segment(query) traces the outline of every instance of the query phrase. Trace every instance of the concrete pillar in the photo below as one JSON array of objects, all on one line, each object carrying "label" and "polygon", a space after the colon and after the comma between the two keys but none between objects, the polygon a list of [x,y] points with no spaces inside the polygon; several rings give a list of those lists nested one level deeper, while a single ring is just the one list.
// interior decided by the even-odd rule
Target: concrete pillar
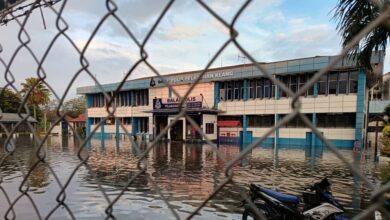
[{"label": "concrete pillar", "polygon": [[243,143],[242,142],[243,146],[246,146],[247,142],[247,115],[243,115],[243,123],[242,121],[243,125],[243,136],[242,138],[243,140],[242,139]]},{"label": "concrete pillar", "polygon": [[313,96],[316,97],[318,96],[318,82],[315,82],[313,85]]},{"label": "concrete pillar", "polygon": [[100,130],[101,136],[100,134],[101,143],[101,147],[104,148],[105,146],[104,140],[105,132],[104,127],[105,123],[104,119],[105,121],[105,118],[101,118],[101,120],[104,122],[101,122]]},{"label": "concrete pillar", "polygon": [[218,104],[220,100],[220,82],[215,82],[214,85],[214,104],[213,106],[216,111],[218,108]]},{"label": "concrete pillar", "polygon": [[[316,136],[314,132],[312,132],[311,139],[311,157],[314,157],[315,155],[315,148]],[[316,113],[312,113],[312,123],[315,128],[317,126],[317,122]]]},{"label": "concrete pillar", "polygon": [[[356,122],[355,131],[355,138],[358,142],[358,146],[359,152],[361,152],[363,145],[363,130],[365,126],[364,123],[364,110],[365,94],[366,78],[365,73],[361,68],[358,73],[358,77],[357,96],[357,104],[356,119],[355,124]],[[353,147],[352,145],[351,148]]]},{"label": "concrete pillar", "polygon": [[133,136],[136,136],[138,132],[138,118],[134,117],[133,116],[131,125],[132,127],[132,132]]},{"label": "concrete pillar", "polygon": [[[85,113],[86,117],[86,138],[88,138],[91,134],[91,121],[92,119],[88,117],[88,108],[92,105],[92,101],[93,97],[90,95],[86,95],[86,109]],[[86,145],[87,149],[90,149],[91,145],[91,142],[89,141],[87,141]],[[62,133],[62,127],[60,122],[60,129]]]},{"label": "concrete pillar", "polygon": [[246,78],[243,83],[243,89],[244,87],[243,92],[243,100],[246,101],[248,100],[248,81]]},{"label": "concrete pillar", "polygon": [[119,151],[119,147],[120,143],[119,145],[120,139],[120,125],[118,121],[116,120],[115,119],[116,131],[115,137],[116,143],[116,147]]}]

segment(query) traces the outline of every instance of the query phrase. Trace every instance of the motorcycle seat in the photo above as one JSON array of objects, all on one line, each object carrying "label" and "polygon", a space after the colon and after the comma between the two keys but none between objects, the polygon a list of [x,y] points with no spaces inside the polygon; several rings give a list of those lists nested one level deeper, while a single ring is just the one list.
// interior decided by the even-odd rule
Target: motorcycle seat
[{"label": "motorcycle seat", "polygon": [[280,201],[281,202],[294,204],[298,204],[299,202],[299,198],[297,196],[289,195],[274,191],[273,190],[261,187],[259,187],[260,190],[269,196],[270,196]]}]

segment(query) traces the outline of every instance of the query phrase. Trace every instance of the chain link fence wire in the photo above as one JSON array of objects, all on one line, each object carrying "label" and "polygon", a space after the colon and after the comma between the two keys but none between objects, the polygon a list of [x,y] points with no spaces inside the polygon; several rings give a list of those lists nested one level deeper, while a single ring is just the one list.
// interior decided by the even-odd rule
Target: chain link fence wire
[{"label": "chain link fence wire", "polygon": [[[375,28],[382,24],[389,23],[390,7],[382,5],[383,1],[372,1],[376,4],[381,4],[381,15],[362,30],[353,39],[327,66],[316,73],[298,92],[294,93],[284,84],[270,73],[237,41],[238,33],[236,23],[248,7],[252,1],[244,1],[230,22],[226,20],[206,2],[198,0],[199,6],[212,16],[223,26],[229,30],[228,38],[210,59],[206,66],[197,77],[183,97],[150,62],[146,48],[156,29],[174,4],[173,0],[169,1],[165,6],[142,42],[136,39],[134,32],[125,23],[117,13],[119,4],[112,0],[105,0],[106,11],[92,32],[83,48],[79,49],[74,41],[68,34],[69,25],[63,16],[68,0],[49,1],[43,0],[21,1],[27,4],[20,6],[15,6],[5,10],[0,17],[0,23],[4,25],[10,22],[16,23],[19,29],[18,38],[19,43],[8,62],[2,57],[3,47],[0,41],[0,64],[6,69],[2,74],[5,84],[1,90],[2,95],[7,88],[19,94],[21,90],[17,88],[15,77],[11,70],[14,61],[21,54],[21,50],[27,50],[38,67],[36,71],[38,80],[33,86],[23,97],[18,113],[21,120],[11,129],[0,122],[0,126],[6,134],[6,139],[2,148],[5,153],[0,160],[0,168],[4,165],[6,161],[13,161],[22,174],[23,179],[18,188],[19,194],[13,201],[3,186],[3,174],[0,169],[0,192],[7,201],[8,206],[4,218],[9,219],[15,219],[17,211],[14,206],[23,198],[27,198],[39,219],[48,219],[60,208],[65,209],[71,219],[75,219],[75,215],[67,203],[67,189],[77,173],[82,168],[87,169],[93,176],[103,197],[107,204],[105,211],[105,219],[117,219],[113,213],[115,205],[125,192],[140,176],[145,174],[148,168],[147,156],[158,144],[171,127],[175,125],[179,119],[184,117],[203,137],[222,162],[226,165],[224,169],[225,178],[205,200],[184,219],[191,219],[212,199],[225,187],[229,184],[235,187],[240,188],[234,181],[233,165],[244,158],[257,146],[261,145],[267,137],[273,134],[276,129],[284,125],[294,118],[298,116],[311,131],[317,135],[329,150],[333,153],[350,169],[354,176],[363,181],[373,192],[371,198],[370,205],[353,219],[363,219],[373,216],[374,211],[380,210],[386,219],[390,219],[390,215],[384,207],[384,194],[390,191],[390,182],[378,189],[364,176],[356,165],[346,159],[336,148],[311,122],[301,111],[301,103],[300,96],[322,76],[348,55],[348,52]],[[184,101],[216,60],[228,46],[234,46],[267,78],[273,82],[277,88],[286,93],[292,98],[292,112],[285,117],[268,130],[265,135],[251,144],[232,160],[227,160],[226,157],[206,135],[194,120],[188,116]],[[117,107],[114,100],[121,90],[125,82],[141,64],[146,65],[155,75],[160,80],[181,100],[179,113],[142,151],[140,144],[132,139],[130,133],[120,119],[114,117]],[[62,111],[65,99],[75,81],[81,74],[87,74],[94,82],[108,101],[106,108],[107,116],[92,130],[90,135],[85,138],[81,137],[70,122],[69,125],[80,145],[77,155],[80,161],[65,181],[61,181],[54,169],[46,162],[47,152],[44,145],[55,125],[68,120],[67,114]],[[114,118],[131,142],[139,156],[137,164],[138,171],[130,178],[119,193],[113,196],[106,191],[88,163],[89,155],[89,144],[93,136],[103,124],[105,119]],[[108,19],[112,19],[119,25],[138,48],[140,57],[129,70],[116,88],[113,97],[106,91],[90,69],[90,64],[85,54],[97,33]],[[43,66],[49,53],[53,50],[53,46],[60,38],[65,39],[77,53],[79,57],[80,68],[73,76],[63,95],[59,95],[53,87],[47,81],[47,75]],[[28,98],[32,95],[33,89],[40,83],[44,84],[59,103],[56,110],[57,120],[44,136],[39,135],[37,129],[28,119],[32,114],[27,105]],[[31,38],[26,26],[34,9],[39,9],[45,7],[56,15],[56,33],[42,57],[38,57],[31,47]],[[31,196],[29,179],[38,165],[47,167],[59,188],[56,197],[56,206],[44,217]],[[19,158],[15,154],[16,147],[13,137],[17,130],[23,124],[27,124],[29,131],[33,134],[35,143],[37,147],[35,153],[38,160],[29,168],[21,165]],[[173,217],[180,220],[179,214],[170,203],[156,182],[150,176],[146,175],[148,181],[170,210]],[[266,219],[251,200],[245,191],[240,190],[240,196],[247,201],[259,219]],[[3,114],[0,108],[0,118]]]}]

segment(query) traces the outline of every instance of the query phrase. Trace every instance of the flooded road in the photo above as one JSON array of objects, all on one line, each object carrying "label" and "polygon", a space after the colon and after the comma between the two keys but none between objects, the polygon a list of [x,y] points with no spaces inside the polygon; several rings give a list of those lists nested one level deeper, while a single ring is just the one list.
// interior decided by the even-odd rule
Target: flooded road
[{"label": "flooded road", "polygon": [[[140,153],[127,140],[117,143],[113,140],[106,140],[105,147],[100,147],[100,141],[92,141],[87,166],[81,165],[77,153],[79,149],[78,144],[71,138],[51,137],[45,146],[47,152],[45,164],[40,163],[32,172],[29,179],[30,187],[27,196],[22,196],[16,203],[14,208],[17,219],[35,219],[38,215],[28,197],[29,195],[39,210],[39,216],[46,217],[51,211],[51,219],[59,219],[70,218],[69,209],[77,219],[102,219],[106,216],[105,210],[109,204],[100,189],[105,189],[106,194],[111,201],[115,199],[130,179],[139,172],[137,165]],[[209,145],[174,143],[161,143],[148,153],[146,173],[139,175],[113,206],[113,215],[118,219],[175,219],[170,210],[159,194],[161,192],[181,218],[185,218],[203,202],[225,179],[224,168],[226,164]],[[239,193],[239,189],[245,189],[251,181],[289,194],[300,195],[304,187],[326,176],[331,180],[334,194],[346,208],[348,216],[353,216],[368,205],[371,192],[359,178],[353,176],[347,167],[331,152],[324,151],[311,158],[304,149],[278,149],[257,147],[245,158],[234,165],[234,184],[229,184],[214,197],[200,212],[194,219],[241,219],[242,208],[237,207],[242,199]],[[22,195],[19,189],[23,174],[35,164],[38,159],[35,153],[36,149],[28,138],[16,139],[17,148],[13,156],[8,156],[1,168],[2,182],[0,186],[0,217],[4,216],[9,206],[2,190],[6,191],[12,202]],[[375,186],[380,186],[379,174],[380,165],[373,163],[371,151],[361,156],[347,150],[340,150],[341,154],[350,161],[357,161],[356,165]],[[238,156],[243,147],[237,146],[221,145],[218,150],[229,161]],[[78,168],[65,190],[66,196],[64,201],[65,205],[55,209],[58,204],[57,198],[60,194],[60,187],[52,172],[56,174],[62,186],[77,167]],[[154,186],[153,182],[160,188],[158,192]],[[142,144],[140,151],[144,150],[146,146]],[[7,215],[12,218],[12,211]],[[86,157],[85,151],[81,156]],[[2,151],[1,158],[5,157]]]}]

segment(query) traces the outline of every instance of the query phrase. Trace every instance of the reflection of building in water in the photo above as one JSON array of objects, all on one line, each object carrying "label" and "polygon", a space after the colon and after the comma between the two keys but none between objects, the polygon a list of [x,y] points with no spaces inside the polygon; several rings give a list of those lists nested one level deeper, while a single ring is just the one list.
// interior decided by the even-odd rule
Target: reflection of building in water
[{"label": "reflection of building in water", "polygon": [[[222,141],[235,140],[247,143],[265,135],[270,128],[292,111],[292,105],[293,97],[276,86],[271,79],[267,77],[252,64],[240,65],[209,69],[183,102],[187,109],[187,114],[202,130],[209,139]],[[317,82],[302,93],[300,100],[302,105],[301,110],[320,131],[338,147],[351,149],[355,140],[362,146],[365,129],[367,107],[366,100],[367,87],[371,86],[366,78],[366,71],[356,66],[354,61],[344,59],[319,78]],[[160,80],[153,78],[142,78],[125,82],[118,94],[114,92],[119,83],[103,85],[108,97],[114,97],[113,105],[117,106],[115,114],[119,121],[110,118],[104,121],[96,134],[101,137],[111,134],[118,137],[126,131],[141,138],[140,134],[159,135],[174,119],[180,110],[180,101],[176,94]],[[327,66],[335,57],[329,56],[318,56],[306,58],[260,64],[272,74],[272,78],[276,78],[284,83],[292,92],[296,92],[303,87],[314,75],[319,70]],[[319,146],[323,145],[319,138],[299,119],[295,118],[267,137],[263,145],[279,145],[292,147]],[[107,101],[97,86],[79,87],[76,92],[87,95],[87,124],[86,128],[88,135],[108,114],[106,110]],[[188,118],[182,117],[166,132],[165,138],[172,140],[204,139],[196,130]],[[201,70],[167,75],[164,79],[182,96],[190,89]],[[373,54],[372,61],[378,71],[383,71],[383,53]],[[237,127],[222,127],[216,126],[227,121],[238,121]]]}]

